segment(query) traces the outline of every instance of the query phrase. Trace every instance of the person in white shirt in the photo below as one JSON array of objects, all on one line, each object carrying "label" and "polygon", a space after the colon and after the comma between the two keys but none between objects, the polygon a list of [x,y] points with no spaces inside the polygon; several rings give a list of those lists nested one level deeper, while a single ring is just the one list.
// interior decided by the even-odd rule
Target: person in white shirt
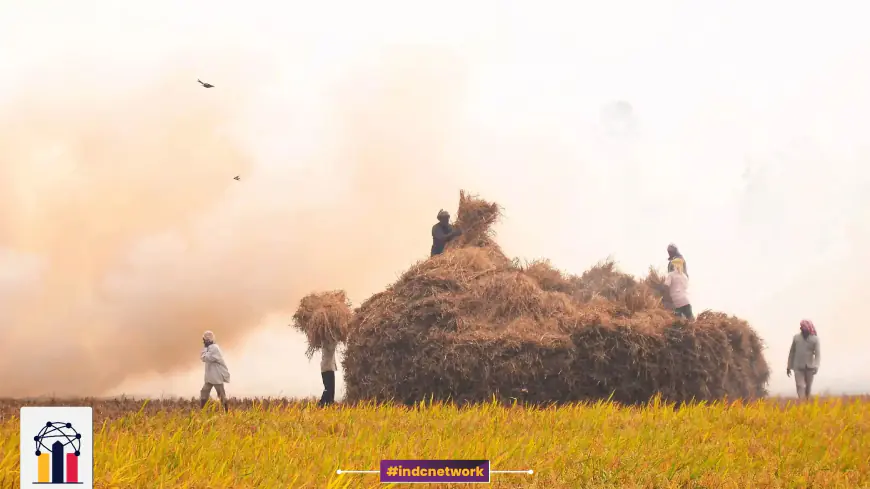
[{"label": "person in white shirt", "polygon": [[694,320],[692,309],[688,295],[688,277],[680,267],[674,267],[668,274],[665,279],[664,284],[668,287],[670,299],[673,304],[675,314],[690,320]]},{"label": "person in white shirt", "polygon": [[335,357],[336,344],[325,344],[322,349],[321,370],[322,379],[324,386],[324,390],[319,403],[320,406],[325,406],[333,404],[335,399],[335,372],[337,368]]},{"label": "person in white shirt", "polygon": [[228,411],[227,399],[224,384],[230,382],[230,375],[226,364],[222,356],[221,350],[215,342],[215,337],[213,331],[206,331],[203,335],[203,343],[204,347],[201,353],[201,359],[205,366],[204,384],[200,393],[200,401],[201,407],[204,407],[209,399],[212,388],[216,390],[224,410]]},{"label": "person in white shirt", "polygon": [[799,399],[806,399],[810,397],[814,378],[818,371],[820,363],[820,343],[814,324],[809,319],[800,321],[800,332],[794,336],[788,357],[787,376],[791,376],[793,370]]}]

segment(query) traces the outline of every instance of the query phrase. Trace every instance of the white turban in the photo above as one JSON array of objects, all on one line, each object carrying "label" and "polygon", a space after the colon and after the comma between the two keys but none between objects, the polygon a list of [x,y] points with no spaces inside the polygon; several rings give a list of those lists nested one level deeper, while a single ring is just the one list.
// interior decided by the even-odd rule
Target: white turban
[{"label": "white turban", "polygon": [[203,334],[203,339],[212,342],[214,342],[215,338],[214,334],[211,330],[207,331]]}]

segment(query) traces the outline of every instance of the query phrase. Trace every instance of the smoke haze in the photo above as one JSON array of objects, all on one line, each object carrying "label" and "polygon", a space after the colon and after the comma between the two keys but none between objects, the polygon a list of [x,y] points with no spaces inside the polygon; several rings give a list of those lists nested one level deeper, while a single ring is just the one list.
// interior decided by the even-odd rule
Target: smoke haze
[{"label": "smoke haze", "polygon": [[[315,395],[321,390],[317,364],[304,359],[304,339],[286,326],[300,297],[313,290],[344,288],[357,305],[429,251],[429,228],[439,208],[455,209],[459,188],[467,188],[506,206],[499,239],[508,253],[527,258],[545,257],[575,273],[610,255],[632,274],[663,263],[665,245],[676,241],[691,264],[694,308],[724,310],[749,319],[768,343],[774,393],[792,393],[783,371],[789,342],[804,316],[815,320],[825,348],[818,389],[833,392],[870,392],[864,348],[870,333],[861,323],[869,263],[867,226],[870,113],[870,37],[848,5],[835,3],[822,13],[791,4],[788,23],[771,7],[719,3],[697,11],[676,3],[670,10],[644,5],[628,20],[616,4],[583,13],[570,3],[534,6],[510,2],[444,3],[423,10],[398,2],[287,4],[249,2],[244,9],[192,1],[181,6],[158,1],[131,9],[100,1],[67,3],[36,0],[0,8],[0,396],[139,394],[194,395],[201,381],[200,334],[213,329],[234,374],[231,395]],[[197,77],[216,85],[208,91],[196,84]]]},{"label": "smoke haze", "polygon": [[[3,193],[4,208],[13,210],[3,222],[4,244],[13,268],[3,300],[4,350],[0,356],[0,380],[5,394],[18,395],[104,393],[128,378],[153,371],[163,374],[188,365],[203,330],[212,329],[228,349],[271,313],[291,314],[302,295],[313,289],[338,285],[356,292],[375,276],[387,281],[393,256],[420,255],[426,240],[401,239],[401,233],[431,219],[437,201],[428,189],[445,187],[439,177],[442,132],[451,126],[452,81],[406,72],[399,52],[361,94],[338,90],[334,144],[307,165],[333,163],[336,167],[320,176],[307,175],[306,188],[327,198],[306,209],[299,186],[253,173],[254,159],[229,133],[233,120],[241,115],[244,99],[207,96],[191,80],[173,76],[111,100],[84,87],[67,87],[68,93],[46,100],[35,94],[19,94],[7,110],[0,150],[8,191]],[[408,160],[433,169],[429,172],[409,171]],[[432,53],[429,66],[439,66],[438,53]]]}]

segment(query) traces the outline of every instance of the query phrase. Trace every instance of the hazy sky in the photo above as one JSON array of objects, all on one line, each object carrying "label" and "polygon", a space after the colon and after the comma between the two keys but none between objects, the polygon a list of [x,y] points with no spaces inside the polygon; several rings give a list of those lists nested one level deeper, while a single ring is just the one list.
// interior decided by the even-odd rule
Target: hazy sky
[{"label": "hazy sky", "polygon": [[[0,253],[0,368],[32,372],[26,382],[7,373],[0,382],[20,392],[77,390],[194,396],[201,382],[199,331],[215,329],[232,371],[231,395],[318,395],[321,387],[317,361],[306,361],[304,340],[287,327],[293,306],[307,290],[346,287],[356,305],[428,252],[430,227],[439,208],[455,209],[459,187],[473,190],[507,208],[499,239],[508,253],[527,258],[546,257],[572,273],[610,255],[632,274],[665,264],[667,243],[677,242],[691,266],[693,308],[723,310],[749,319],[767,342],[772,392],[791,394],[793,384],[784,371],[789,342],[803,317],[816,321],[824,351],[817,390],[870,392],[870,361],[864,352],[870,333],[863,323],[864,279],[870,271],[867,222],[870,144],[870,35],[857,2],[594,2],[263,2],[147,2],[0,0],[0,164],[2,219]],[[43,345],[60,335],[75,338],[80,374],[50,375],[65,347]],[[610,110],[617,101],[629,102],[631,113]],[[208,91],[195,84],[197,77],[216,85]],[[122,382],[126,371],[141,374]]]}]

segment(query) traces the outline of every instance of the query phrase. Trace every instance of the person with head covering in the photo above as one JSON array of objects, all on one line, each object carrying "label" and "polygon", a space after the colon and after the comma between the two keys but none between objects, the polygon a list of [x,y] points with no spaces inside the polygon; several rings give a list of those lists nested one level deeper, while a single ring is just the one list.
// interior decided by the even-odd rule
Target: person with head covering
[{"label": "person with head covering", "polygon": [[790,378],[793,370],[798,396],[801,400],[810,397],[814,378],[818,371],[820,362],[820,345],[816,330],[812,321],[805,319],[800,322],[800,332],[794,336],[788,357],[787,374]]},{"label": "person with head covering", "polygon": [[689,282],[688,277],[684,272],[684,268],[680,266],[675,266],[669,270],[663,284],[667,287],[670,300],[674,308],[674,314],[692,321],[694,320],[694,316],[688,294],[688,290]]},{"label": "person with head covering", "polygon": [[230,374],[223,358],[221,350],[215,342],[215,334],[211,331],[206,331],[203,335],[203,343],[204,347],[201,353],[201,359],[205,366],[204,384],[200,393],[200,401],[201,407],[204,407],[209,399],[212,388],[214,388],[218,395],[221,403],[225,410],[228,411],[227,399],[224,384],[230,382]]},{"label": "person with head covering", "polygon": [[675,244],[672,243],[668,245],[667,250],[669,256],[668,261],[668,272],[675,270],[679,270],[687,277],[689,276],[685,259],[679,251]]},{"label": "person with head covering", "polygon": [[430,256],[434,256],[443,253],[446,244],[462,234],[461,231],[450,224],[450,214],[442,209],[437,215],[438,222],[433,226],[432,231],[433,243]]}]

